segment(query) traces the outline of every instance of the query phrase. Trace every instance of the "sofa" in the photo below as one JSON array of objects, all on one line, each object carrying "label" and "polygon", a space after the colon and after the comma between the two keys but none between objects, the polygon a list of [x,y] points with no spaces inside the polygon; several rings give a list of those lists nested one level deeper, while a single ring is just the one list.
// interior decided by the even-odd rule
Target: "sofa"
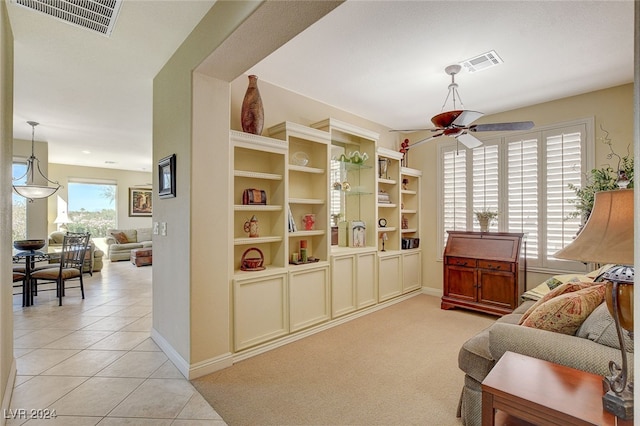
[{"label": "sofa", "polygon": [[[103,267],[103,262],[104,252],[98,248],[92,240],[90,240],[88,248],[89,252],[86,256],[86,260],[83,269],[84,272],[92,273],[101,271]],[[53,231],[48,237],[48,247],[53,248],[58,248],[62,249],[63,241],[66,232],[60,231]],[[58,263],[58,259],[51,259],[50,263]]]},{"label": "sofa", "polygon": [[152,228],[138,228],[136,229],[111,229],[107,230],[107,234],[106,243],[108,247],[108,257],[110,261],[115,261],[130,260],[131,250],[141,248],[152,248]]},{"label": "sofa", "polygon": [[[464,382],[457,413],[465,426],[481,426],[482,398],[481,383],[499,359],[508,351],[514,352],[604,376],[610,375],[609,361],[612,360],[621,365],[621,352],[614,322],[604,301],[593,302],[594,308],[583,311],[586,317],[574,333],[557,332],[533,327],[530,322],[537,308],[542,311],[544,302],[557,303],[568,296],[551,294],[576,283],[584,287],[591,283],[593,287],[599,283],[593,281],[611,265],[608,265],[587,275],[562,275],[551,278],[522,296],[522,304],[511,313],[503,316],[490,326],[474,336],[464,343],[458,354],[459,368],[465,373]],[[630,371],[630,377],[633,377],[633,341],[625,334],[625,343]]]}]

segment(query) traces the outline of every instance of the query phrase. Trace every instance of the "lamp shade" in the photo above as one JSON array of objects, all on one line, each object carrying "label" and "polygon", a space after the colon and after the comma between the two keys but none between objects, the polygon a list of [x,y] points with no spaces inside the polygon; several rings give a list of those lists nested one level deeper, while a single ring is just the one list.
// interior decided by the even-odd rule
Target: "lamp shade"
[{"label": "lamp shade", "polygon": [[634,189],[621,189],[617,190],[597,192],[595,196],[593,209],[584,227],[574,240],[568,245],[554,254],[556,258],[585,262],[633,265],[634,261]]},{"label": "lamp shade", "polygon": [[71,221],[66,212],[67,211],[61,211],[58,215],[54,221],[55,224],[66,224],[71,222]]},{"label": "lamp shade", "polygon": [[41,185],[37,185],[29,184],[27,185],[13,185],[14,191],[20,195],[28,199],[37,199],[46,198],[54,194],[60,187],[52,187]]}]

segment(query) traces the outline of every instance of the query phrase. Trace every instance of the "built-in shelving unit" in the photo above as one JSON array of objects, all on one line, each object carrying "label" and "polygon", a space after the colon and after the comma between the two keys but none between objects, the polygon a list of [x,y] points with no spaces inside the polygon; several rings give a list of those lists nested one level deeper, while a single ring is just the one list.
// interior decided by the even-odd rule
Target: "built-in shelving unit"
[{"label": "built-in shelving unit", "polygon": [[[419,238],[419,221],[420,171],[401,167],[402,154],[391,150],[377,147],[378,134],[334,119],[328,119],[309,126],[286,122],[268,128],[265,136],[230,131],[232,175],[232,236],[229,246],[235,255],[231,278],[233,351],[245,353],[306,329],[321,327],[326,323],[417,289],[421,286],[421,252],[419,248],[402,250],[403,237]],[[266,204],[243,204],[244,190],[265,191]],[[340,220],[342,243],[332,245],[332,224],[337,216]],[[247,268],[258,255],[263,257],[261,267]],[[258,222],[258,235],[250,235],[251,219]],[[348,235],[358,223],[360,233]],[[403,227],[402,217],[407,217],[409,227]],[[384,252],[381,243],[382,234],[386,235]],[[307,262],[301,261],[306,247]],[[383,173],[379,167],[382,161],[386,164]]]},{"label": "built-in shelving unit", "polygon": [[[243,273],[242,258],[254,258],[259,255],[255,249],[262,251],[264,259],[260,269],[284,268],[285,264],[285,238],[284,227],[286,223],[285,202],[286,144],[278,140],[231,130],[230,137],[233,148],[232,152],[233,176],[233,202],[234,216],[233,225],[234,267],[235,273]],[[266,195],[266,204],[243,204],[243,192],[249,189],[263,190]],[[245,230],[245,225],[254,215],[258,222],[258,237],[250,237]]]},{"label": "built-in shelving unit", "polygon": [[292,260],[292,256],[300,257],[300,243],[306,244],[307,257],[328,263],[330,242],[329,199],[329,154],[330,138],[327,132],[289,122],[285,122],[268,129],[269,135],[287,142],[287,178],[288,188],[287,197],[287,213],[288,259]]},{"label": "built-in shelving unit", "polygon": [[330,118],[313,124],[310,126],[330,133],[330,137],[332,153],[331,158],[331,167],[333,172],[339,175],[333,179],[340,183],[339,187],[332,187],[332,191],[339,191],[339,196],[332,196],[331,200],[339,200],[339,206],[332,206],[331,212],[339,211],[342,222],[339,226],[339,232],[347,234],[339,239],[343,246],[354,246],[353,240],[358,242],[361,238],[353,238],[351,227],[352,222],[364,222],[364,243],[360,248],[376,246],[377,215],[375,210],[376,200],[374,195],[376,191],[375,176],[375,152],[379,134],[341,121]]},{"label": "built-in shelving unit", "polygon": [[420,217],[419,213],[420,203],[420,184],[422,172],[419,170],[401,167],[400,173],[401,185],[401,223],[403,223],[402,230],[402,234],[403,238],[420,238]]}]

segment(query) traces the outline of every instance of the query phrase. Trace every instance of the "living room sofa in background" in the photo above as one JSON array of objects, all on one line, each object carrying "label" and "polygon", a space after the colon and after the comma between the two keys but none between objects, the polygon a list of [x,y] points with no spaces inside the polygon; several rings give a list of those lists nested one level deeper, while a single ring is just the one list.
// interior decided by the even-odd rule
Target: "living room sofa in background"
[{"label": "living room sofa in background", "polygon": [[[587,317],[574,334],[565,334],[518,324],[522,317],[535,302],[553,289],[565,283],[592,282],[598,276],[600,271],[595,271],[587,275],[565,275],[553,277],[523,295],[524,302],[512,313],[499,318],[496,322],[464,343],[458,355],[459,368],[465,373],[464,383],[457,414],[466,426],[481,426],[482,398],[481,383],[499,359],[508,351],[521,354],[604,376],[610,375],[608,366],[611,359],[621,365],[621,351],[613,319],[609,313],[605,302],[600,303]],[[633,340],[627,339],[625,344],[628,352],[627,358],[630,366],[630,377],[633,377]],[[604,270],[613,265],[608,265],[600,269]]]},{"label": "living room sofa in background", "polygon": [[152,228],[138,228],[136,229],[111,229],[107,230],[107,237],[105,241],[108,246],[108,254],[109,260],[113,261],[130,260],[131,250],[139,248],[152,248]]},{"label": "living room sofa in background", "polygon": [[[95,246],[94,242],[90,239],[88,249],[89,253],[82,271],[91,273],[100,271],[103,267],[103,262],[104,252]],[[67,232],[59,231],[53,231],[48,237],[48,247],[53,248],[58,247],[62,249],[64,236]],[[59,261],[54,259],[51,261],[56,263]]]}]

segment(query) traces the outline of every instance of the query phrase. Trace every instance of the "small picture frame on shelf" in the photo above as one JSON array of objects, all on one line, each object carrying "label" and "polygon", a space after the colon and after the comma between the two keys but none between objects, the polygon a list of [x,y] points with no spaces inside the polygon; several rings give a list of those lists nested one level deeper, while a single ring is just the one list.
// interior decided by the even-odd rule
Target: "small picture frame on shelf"
[{"label": "small picture frame on shelf", "polygon": [[176,153],[160,159],[158,163],[159,181],[158,194],[160,198],[165,198],[176,197]]}]

